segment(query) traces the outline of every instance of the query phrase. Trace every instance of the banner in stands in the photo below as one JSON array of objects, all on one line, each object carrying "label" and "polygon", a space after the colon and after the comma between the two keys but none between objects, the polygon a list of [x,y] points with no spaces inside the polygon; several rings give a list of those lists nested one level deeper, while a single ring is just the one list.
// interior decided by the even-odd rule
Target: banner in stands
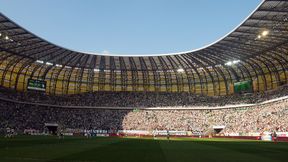
[{"label": "banner in stands", "polygon": [[110,133],[114,133],[115,132],[110,132],[106,130],[84,130],[84,136],[95,136],[104,137],[108,137]]},{"label": "banner in stands", "polygon": [[203,132],[198,130],[193,130],[195,131],[188,131],[187,134],[189,136],[199,136],[203,135]]},{"label": "banner in stands", "polygon": [[169,131],[163,130],[165,131],[161,130],[159,131],[157,130],[152,132],[154,133],[152,134],[162,136],[167,136],[169,132],[169,135],[174,136],[186,136],[188,134],[187,131]]},{"label": "banner in stands", "polygon": [[288,132],[276,132],[278,138],[279,137],[288,137]]},{"label": "banner in stands", "polygon": [[133,135],[151,135],[152,134],[151,131],[139,130],[120,130],[119,129],[118,134]]}]

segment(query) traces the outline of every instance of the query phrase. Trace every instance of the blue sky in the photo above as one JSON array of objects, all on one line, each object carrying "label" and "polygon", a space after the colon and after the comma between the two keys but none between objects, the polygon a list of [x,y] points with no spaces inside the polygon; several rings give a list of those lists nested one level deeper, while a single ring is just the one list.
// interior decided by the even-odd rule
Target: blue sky
[{"label": "blue sky", "polygon": [[35,34],[49,41],[64,47],[75,50],[97,53],[127,54],[131,55],[156,54],[171,53],[191,50],[202,47],[217,40],[229,32],[237,26],[261,3],[261,0],[157,0],[55,0],[0,0],[0,11],[4,14],[23,27]]}]

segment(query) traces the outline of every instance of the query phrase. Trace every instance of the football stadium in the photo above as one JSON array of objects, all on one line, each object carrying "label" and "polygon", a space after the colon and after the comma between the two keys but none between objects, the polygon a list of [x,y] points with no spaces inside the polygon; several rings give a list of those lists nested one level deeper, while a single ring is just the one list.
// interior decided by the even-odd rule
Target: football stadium
[{"label": "football stadium", "polygon": [[288,0],[264,0],[241,24],[223,38],[208,46],[192,51],[168,54],[128,56],[78,52],[47,41],[27,30],[0,11],[0,162],[20,161],[31,162],[37,161],[66,162],[147,161],[151,162],[169,161],[173,162],[192,161],[198,162],[219,161],[237,161],[246,162],[250,161],[273,162],[287,161],[288,143]]}]

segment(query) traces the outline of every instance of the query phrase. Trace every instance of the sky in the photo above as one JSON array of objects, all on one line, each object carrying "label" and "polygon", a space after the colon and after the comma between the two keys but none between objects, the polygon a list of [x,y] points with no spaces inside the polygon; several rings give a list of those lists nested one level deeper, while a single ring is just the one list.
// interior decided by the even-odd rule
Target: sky
[{"label": "sky", "polygon": [[5,15],[24,28],[42,38],[53,43],[69,49],[85,52],[110,54],[117,55],[135,55],[158,54],[174,53],[193,50],[210,44],[216,41],[231,31],[243,21],[263,1],[259,0],[84,0],[0,0],[0,12]]}]

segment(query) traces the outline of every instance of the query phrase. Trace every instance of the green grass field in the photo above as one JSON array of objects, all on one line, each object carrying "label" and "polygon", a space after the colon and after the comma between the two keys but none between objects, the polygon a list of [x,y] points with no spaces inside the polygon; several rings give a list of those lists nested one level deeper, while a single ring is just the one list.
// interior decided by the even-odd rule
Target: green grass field
[{"label": "green grass field", "polygon": [[21,161],[28,162],[42,162],[46,161],[57,162],[89,162],[93,161],[98,162],[114,161],[123,162],[193,162],[250,162],[281,162],[288,162],[288,143],[278,143],[241,140],[219,139],[197,139],[179,138],[168,141],[164,139],[152,140],[154,139],[120,138],[112,138],[98,137],[88,139],[81,137],[65,137],[65,139],[58,139],[57,137],[33,136],[18,136],[9,140],[0,136],[0,162],[17,162]]}]

